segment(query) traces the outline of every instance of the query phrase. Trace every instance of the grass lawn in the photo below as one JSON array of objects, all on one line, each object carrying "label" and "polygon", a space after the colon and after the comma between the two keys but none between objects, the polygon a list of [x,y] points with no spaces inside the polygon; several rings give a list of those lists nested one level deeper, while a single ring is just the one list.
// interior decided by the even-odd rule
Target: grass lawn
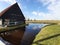
[{"label": "grass lawn", "polygon": [[22,24],[20,25],[12,26],[8,27],[0,28],[0,32],[12,30],[18,28],[22,27],[28,24]]},{"label": "grass lawn", "polygon": [[43,28],[42,29],[36,36],[35,40],[34,40],[32,45],[60,45],[60,25],[49,25],[51,26],[47,26]]}]

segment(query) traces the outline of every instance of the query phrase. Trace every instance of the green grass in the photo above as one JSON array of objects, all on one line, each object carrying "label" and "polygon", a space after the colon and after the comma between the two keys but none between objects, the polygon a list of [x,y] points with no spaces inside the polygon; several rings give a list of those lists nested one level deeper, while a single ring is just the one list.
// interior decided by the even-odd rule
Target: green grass
[{"label": "green grass", "polygon": [[0,28],[0,32],[12,30],[18,28],[25,26],[27,24],[20,24],[22,25],[17,25],[8,27]]},{"label": "green grass", "polygon": [[35,40],[34,40],[32,45],[60,45],[60,25],[49,25],[51,26],[47,26],[42,29],[36,36]]}]

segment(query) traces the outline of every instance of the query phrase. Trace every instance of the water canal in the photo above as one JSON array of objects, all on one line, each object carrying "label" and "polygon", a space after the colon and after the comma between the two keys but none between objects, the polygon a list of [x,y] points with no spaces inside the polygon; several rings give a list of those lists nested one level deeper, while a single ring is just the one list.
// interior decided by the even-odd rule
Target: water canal
[{"label": "water canal", "polygon": [[33,41],[34,40],[36,35],[40,32],[42,27],[46,26],[48,24],[36,24],[30,23],[30,24],[26,26],[26,30],[23,37],[21,44],[22,45],[31,45]]},{"label": "water canal", "polygon": [[[25,25],[25,30],[24,34],[22,38],[21,45],[31,45],[33,41],[34,40],[36,35],[40,32],[42,27],[46,26],[48,24],[35,24],[32,23],[28,24],[26,27]],[[11,45],[11,44],[5,41],[1,38],[0,39],[1,41],[7,45]],[[13,33],[12,32],[12,34],[13,34]],[[20,33],[19,34],[20,36]],[[11,36],[10,35],[10,37],[11,37]],[[13,39],[12,38],[12,40],[13,40]]]}]

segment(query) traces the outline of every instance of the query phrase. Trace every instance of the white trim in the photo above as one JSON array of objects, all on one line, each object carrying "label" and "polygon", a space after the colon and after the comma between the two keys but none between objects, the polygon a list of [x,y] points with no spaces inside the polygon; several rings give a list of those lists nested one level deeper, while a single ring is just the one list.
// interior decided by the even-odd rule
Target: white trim
[{"label": "white trim", "polygon": [[2,26],[2,19],[0,19],[0,26]]}]

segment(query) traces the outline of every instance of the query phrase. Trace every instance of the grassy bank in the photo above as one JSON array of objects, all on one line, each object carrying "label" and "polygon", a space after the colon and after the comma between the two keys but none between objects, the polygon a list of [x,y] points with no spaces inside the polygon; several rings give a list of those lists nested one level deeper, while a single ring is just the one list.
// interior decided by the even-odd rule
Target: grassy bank
[{"label": "grassy bank", "polygon": [[0,32],[8,31],[18,28],[22,27],[28,24],[20,24],[22,25],[18,25],[7,27],[0,28]]},{"label": "grassy bank", "polygon": [[33,42],[33,44],[31,45],[60,45],[60,25],[49,25],[51,26],[47,26],[42,29],[38,34]]}]

